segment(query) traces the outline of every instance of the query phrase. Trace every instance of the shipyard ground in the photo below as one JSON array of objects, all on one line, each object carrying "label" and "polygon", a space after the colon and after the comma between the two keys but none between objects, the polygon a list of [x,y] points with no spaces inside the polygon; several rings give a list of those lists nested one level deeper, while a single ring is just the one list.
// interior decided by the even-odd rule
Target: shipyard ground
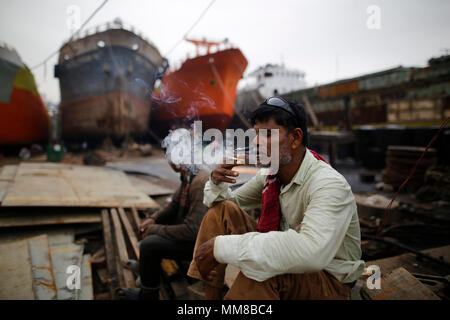
[{"label": "shipyard ground", "polygon": [[[394,196],[395,190],[381,183],[382,170],[367,170],[350,159],[336,159],[335,168],[345,176],[357,198],[361,226],[363,259],[367,262],[366,267],[374,265],[380,267],[382,280],[396,289],[387,293],[382,290],[368,290],[367,284],[371,273],[367,269],[352,291],[352,299],[448,299],[450,282],[450,239],[448,234],[449,220],[449,203],[444,201],[426,203],[418,201],[411,192],[401,193],[397,199],[398,206],[390,212],[382,233],[376,233],[383,222],[386,202]],[[59,206],[34,205],[26,204],[19,206],[0,206],[0,243],[11,246],[40,235],[46,235],[52,253],[54,242],[68,237],[72,239],[64,243],[64,251],[73,248],[81,249],[82,258],[78,262],[82,269],[82,283],[89,288],[81,295],[64,294],[56,289],[57,293],[49,296],[60,299],[91,299],[104,300],[115,299],[115,287],[135,287],[136,276],[119,262],[126,257],[136,259],[137,223],[146,217],[154,208],[141,209],[133,211],[131,206],[116,211],[116,205],[105,206],[100,204],[96,207],[83,207],[67,204],[61,197]],[[149,196],[160,206],[166,205],[179,183],[179,177],[168,165],[162,150],[155,146],[144,148],[134,145],[124,149],[118,149],[113,147],[74,153],[66,153],[59,164],[66,169],[72,167],[88,167],[95,170],[114,170],[122,172],[135,189]],[[201,283],[185,276],[188,261],[177,261],[165,260],[163,264],[161,299],[203,299],[204,289]],[[13,182],[14,178],[7,171],[23,164],[47,164],[47,154],[38,152],[27,159],[4,154],[0,158],[0,202],[6,198],[7,184]],[[0,264],[4,266],[20,262],[17,257],[3,250]],[[230,267],[227,271],[226,284],[230,286],[239,270]],[[243,171],[241,184],[252,176],[251,169]],[[8,284],[21,283],[24,279],[8,279]],[[53,261],[53,272],[56,278],[58,263]],[[60,258],[64,261],[74,257],[68,255]],[[110,230],[111,237],[105,236],[105,231]],[[43,248],[36,248],[35,255]],[[0,281],[6,281],[4,276]]]}]

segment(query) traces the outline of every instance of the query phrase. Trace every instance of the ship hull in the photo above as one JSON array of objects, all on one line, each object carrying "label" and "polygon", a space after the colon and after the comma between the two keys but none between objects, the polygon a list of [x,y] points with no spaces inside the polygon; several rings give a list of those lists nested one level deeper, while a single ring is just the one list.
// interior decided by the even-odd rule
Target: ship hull
[{"label": "ship hull", "polygon": [[0,98],[0,146],[18,146],[25,145],[36,142],[38,143],[46,141],[49,133],[49,116],[46,108],[37,90],[33,75],[29,69],[24,66],[19,66],[4,60],[0,59],[0,83],[1,87]]},{"label": "ship hull", "polygon": [[168,129],[181,126],[189,126],[196,120],[202,121],[203,130],[214,128],[224,131],[229,125],[234,113],[234,104],[236,97],[236,87],[247,65],[247,61],[239,49],[228,49],[219,52],[186,60],[178,71],[167,74],[163,79],[160,90],[154,92],[151,128],[156,134],[163,136],[167,134]]},{"label": "ship hull", "polygon": [[145,134],[148,129],[148,120],[150,116],[150,111],[149,102],[126,93],[118,92],[109,92],[103,94],[66,103],[61,106],[61,125],[63,129],[63,139],[71,141],[85,140],[92,141],[99,141],[109,137],[115,140],[120,140],[128,134],[137,137]]},{"label": "ship hull", "polygon": [[[61,99],[60,107],[62,136],[65,141],[80,141],[101,140],[108,136],[114,139],[122,139],[129,136],[138,137],[146,134],[150,118],[151,104],[151,95],[161,61],[127,47],[123,46],[126,41],[133,43],[135,35],[123,30],[110,30],[106,32],[113,32],[108,39],[120,39],[121,45],[108,45],[101,48],[97,48],[69,58],[64,60],[65,53],[61,50],[60,57],[60,63],[55,68],[55,74],[59,79],[60,83]],[[101,34],[93,36],[101,40]],[[82,39],[78,41],[93,41],[88,39]],[[67,48],[65,52],[70,52]]]}]

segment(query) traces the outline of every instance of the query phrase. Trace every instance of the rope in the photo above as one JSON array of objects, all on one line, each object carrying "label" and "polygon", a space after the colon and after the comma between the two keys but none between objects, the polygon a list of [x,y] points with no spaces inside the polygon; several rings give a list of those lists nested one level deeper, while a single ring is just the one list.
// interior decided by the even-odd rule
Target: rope
[{"label": "rope", "polygon": [[423,152],[421,156],[416,162],[414,166],[409,175],[400,186],[399,188],[389,203],[384,214],[382,222],[379,227],[376,233],[376,236],[380,235],[381,232],[386,224],[388,220],[390,211],[393,203],[403,188],[405,186],[415,173],[416,170],[418,166],[422,161],[428,150],[446,126],[448,123],[450,119],[450,117],[448,117],[442,123],[440,128],[433,138],[430,141]]},{"label": "rope", "polygon": [[216,0],[212,0],[209,4],[203,11],[199,17],[194,23],[188,30],[180,40],[164,55],[166,57],[172,53],[178,46],[188,35],[199,22],[203,17]]},{"label": "rope", "polygon": [[[109,0],[104,0],[104,1],[88,18],[78,30],[74,32],[67,42],[70,42],[76,34],[78,34],[85,26],[96,14],[108,1]],[[33,70],[41,66],[41,65],[45,65],[45,63],[55,55],[59,53],[59,49],[58,49],[41,62],[38,64],[32,67],[31,70]]]}]

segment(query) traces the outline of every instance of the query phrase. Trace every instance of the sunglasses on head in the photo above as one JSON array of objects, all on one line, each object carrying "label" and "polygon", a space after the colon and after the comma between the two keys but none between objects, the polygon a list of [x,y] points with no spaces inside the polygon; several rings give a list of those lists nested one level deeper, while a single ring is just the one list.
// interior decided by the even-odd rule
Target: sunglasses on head
[{"label": "sunglasses on head", "polygon": [[295,120],[297,120],[297,116],[290,106],[289,102],[288,102],[282,98],[278,97],[269,97],[271,98],[267,98],[262,104],[274,107],[277,107],[282,109],[287,112],[292,116],[293,116]]}]

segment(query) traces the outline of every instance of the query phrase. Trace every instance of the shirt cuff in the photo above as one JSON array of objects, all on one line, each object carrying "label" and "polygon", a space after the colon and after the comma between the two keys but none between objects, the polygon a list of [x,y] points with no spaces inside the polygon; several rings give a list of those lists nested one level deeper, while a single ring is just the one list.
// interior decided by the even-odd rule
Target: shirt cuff
[{"label": "shirt cuff", "polygon": [[238,267],[239,258],[240,254],[239,246],[241,235],[228,235],[224,236],[217,236],[214,243],[214,248],[213,253],[216,260],[220,263],[226,264],[230,264]]},{"label": "shirt cuff", "polygon": [[217,185],[213,182],[211,174],[209,179],[210,189],[213,191],[219,191],[226,190],[228,187],[227,183],[223,182],[221,182],[218,184]]}]

